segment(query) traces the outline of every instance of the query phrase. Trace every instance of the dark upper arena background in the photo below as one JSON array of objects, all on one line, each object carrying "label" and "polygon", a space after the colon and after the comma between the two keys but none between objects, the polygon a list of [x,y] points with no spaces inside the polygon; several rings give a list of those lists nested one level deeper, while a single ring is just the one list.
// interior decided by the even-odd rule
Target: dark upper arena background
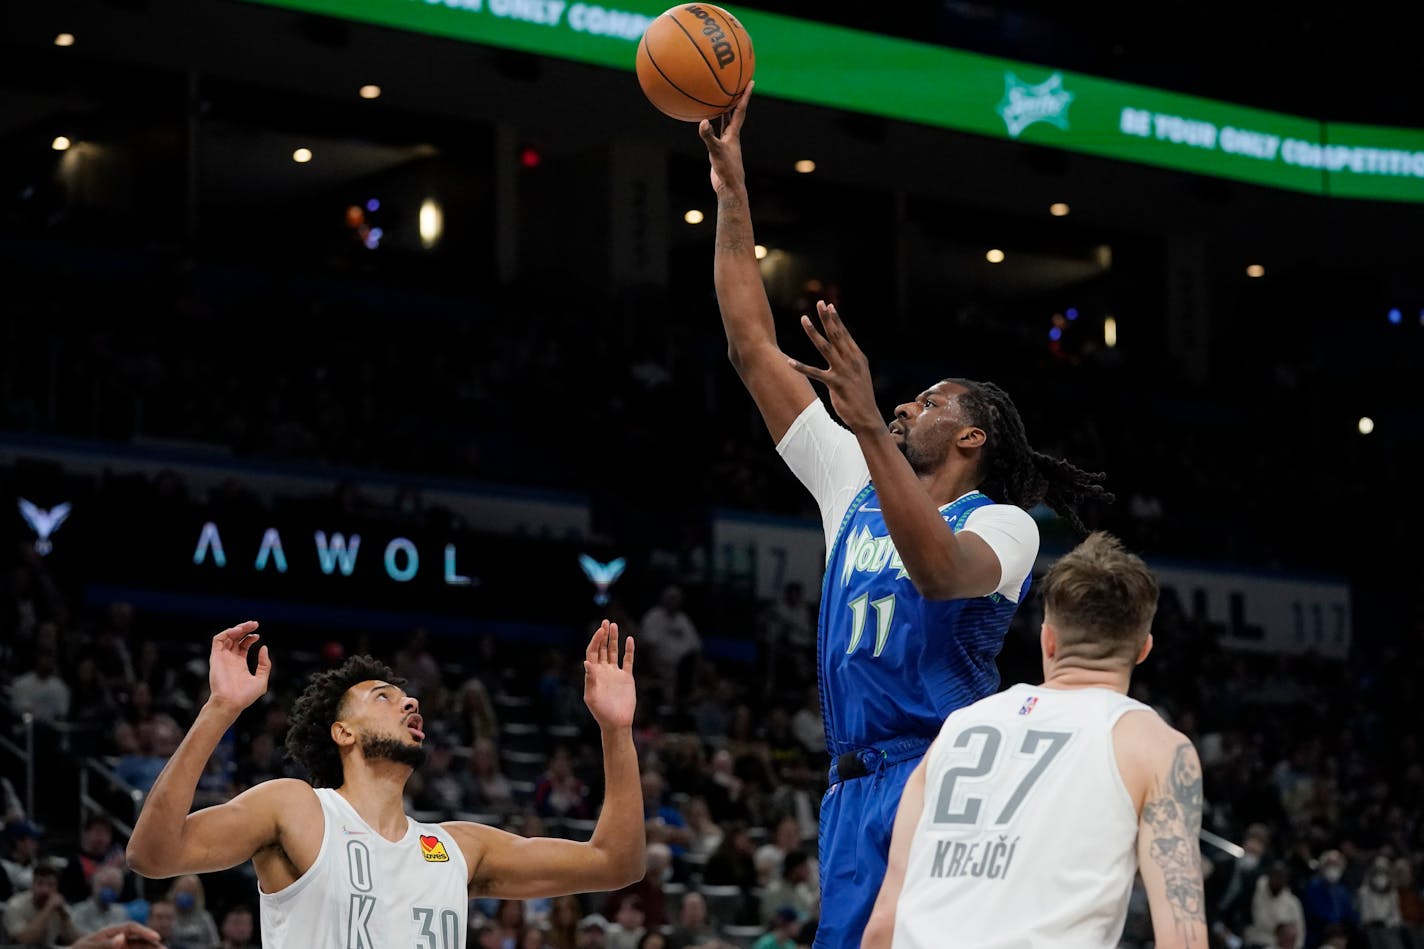
[{"label": "dark upper arena background", "polygon": [[[278,773],[286,710],[310,671],[364,649],[411,675],[446,748],[411,792],[417,811],[475,815],[526,832],[585,835],[598,806],[596,736],[581,705],[577,650],[605,612],[638,630],[691,622],[701,643],[680,665],[647,666],[638,743],[663,790],[649,835],[672,846],[668,879],[638,886],[650,927],[672,925],[677,944],[750,943],[796,884],[778,881],[787,851],[814,851],[814,815],[826,768],[811,685],[820,537],[811,500],[783,467],[727,359],[710,276],[715,203],[696,130],[654,112],[625,71],[231,0],[10,2],[0,18],[0,547],[7,858],[38,833],[41,855],[68,858],[68,898],[84,899],[84,820],[102,814],[123,834],[140,796],[202,700],[206,638],[232,621],[260,619],[278,671],[269,701],[245,715],[199,790],[209,803]],[[1278,863],[1305,905],[1309,946],[1333,936],[1368,946],[1420,946],[1424,786],[1416,702],[1424,661],[1418,603],[1424,318],[1419,205],[1303,194],[783,100],[767,87],[755,96],[744,135],[753,218],[784,346],[810,359],[795,317],[832,298],[869,355],[884,411],[945,375],[991,379],[1012,393],[1035,445],[1107,474],[1118,502],[1089,512],[1162,572],[1156,649],[1133,688],[1198,743],[1206,772],[1207,913],[1221,946],[1252,940],[1257,879]],[[891,5],[760,3],[760,9],[1334,123],[1424,128],[1416,72],[1424,14],[1416,3],[1201,6],[956,2]],[[1038,604],[1022,607],[999,662],[1006,683],[1037,674]],[[251,877],[238,870],[203,878],[212,915],[255,901]],[[627,561],[604,606],[578,563]],[[684,893],[709,892],[710,932],[678,928]],[[46,552],[20,499],[46,513],[70,505]],[[1040,511],[1045,564],[1074,541],[1064,524]],[[1319,872],[1343,853],[1348,914]],[[417,221],[426,201],[438,203],[443,230],[423,243]],[[1133,905],[1125,944],[1150,945],[1144,906]],[[169,887],[129,876],[126,897],[160,899]],[[597,894],[575,908],[615,917],[618,899]],[[1369,890],[1377,861],[1393,875],[1387,892]]]}]

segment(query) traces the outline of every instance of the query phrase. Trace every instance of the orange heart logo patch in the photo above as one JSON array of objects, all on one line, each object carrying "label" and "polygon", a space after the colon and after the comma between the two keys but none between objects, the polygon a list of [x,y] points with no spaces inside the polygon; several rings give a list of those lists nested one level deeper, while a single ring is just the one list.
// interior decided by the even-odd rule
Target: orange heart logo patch
[{"label": "orange heart logo patch", "polygon": [[428,862],[436,862],[441,863],[449,861],[449,856],[442,841],[436,836],[420,835],[420,844],[423,857]]}]

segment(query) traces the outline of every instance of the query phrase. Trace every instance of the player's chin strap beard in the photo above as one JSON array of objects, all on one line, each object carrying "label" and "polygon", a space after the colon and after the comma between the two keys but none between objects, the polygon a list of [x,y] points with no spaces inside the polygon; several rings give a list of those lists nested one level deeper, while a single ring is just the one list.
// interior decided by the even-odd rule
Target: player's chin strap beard
[{"label": "player's chin strap beard", "polygon": [[384,736],[362,735],[358,742],[363,756],[367,761],[386,760],[418,769],[426,761],[427,751],[423,746],[408,744],[397,739]]}]

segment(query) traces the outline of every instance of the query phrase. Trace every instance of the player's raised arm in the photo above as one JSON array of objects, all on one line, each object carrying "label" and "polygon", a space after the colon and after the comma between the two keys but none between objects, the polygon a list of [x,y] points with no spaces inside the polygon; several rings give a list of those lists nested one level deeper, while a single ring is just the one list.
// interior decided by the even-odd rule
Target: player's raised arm
[{"label": "player's raised arm", "polygon": [[[1201,859],[1198,840],[1202,821],[1202,775],[1198,754],[1186,737],[1162,725],[1152,741],[1144,743],[1148,757],[1147,786],[1139,821],[1138,842],[1139,869],[1147,892],[1157,947],[1164,949],[1196,949],[1207,946]],[[1163,741],[1161,731],[1173,737],[1175,741]]]},{"label": "player's raised arm", "polygon": [[634,644],[628,636],[621,666],[619,660],[618,626],[605,620],[588,645],[585,663],[585,701],[599,725],[602,737],[606,788],[602,810],[590,840],[586,843],[552,838],[525,838],[483,825],[461,822],[445,823],[461,847],[470,870],[470,890],[473,895],[520,899],[619,889],[640,879],[645,873],[645,830],[641,783],[631,728],[636,699],[633,675]]},{"label": "player's raised arm", "polygon": [[907,780],[896,815],[889,853],[886,873],[862,939],[862,949],[890,949],[894,932],[897,906],[903,887],[910,846],[924,807],[924,798],[927,769],[924,758],[919,763]]},{"label": "player's raised arm", "polygon": [[127,847],[128,864],[143,877],[160,878],[226,869],[244,862],[278,838],[277,818],[285,799],[300,782],[276,781],[260,784],[227,803],[190,814],[196,786],[206,764],[224,734],[242,711],[266,691],[271,665],[266,646],[259,651],[255,675],[248,668],[247,654],[257,640],[257,622],[247,622],[223,631],[213,638],[210,659],[210,697],[149,792]]},{"label": "player's raised arm", "polygon": [[774,441],[779,442],[791,424],[816,397],[807,381],[788,367],[786,357],[778,348],[772,314],[756,257],[741,148],[740,133],[754,83],[750,84],[736,103],[720,135],[706,119],[699,124],[699,133],[708,149],[712,183],[718,202],[714,268],[714,283],[728,343],[728,356],[761,412]]}]

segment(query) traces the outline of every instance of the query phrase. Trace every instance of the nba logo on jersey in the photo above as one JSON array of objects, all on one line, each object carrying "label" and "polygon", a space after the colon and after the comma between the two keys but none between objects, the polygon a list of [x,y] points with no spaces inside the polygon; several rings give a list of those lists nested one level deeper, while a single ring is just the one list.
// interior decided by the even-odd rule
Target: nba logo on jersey
[{"label": "nba logo on jersey", "polygon": [[420,847],[425,861],[443,863],[450,859],[442,841],[434,836],[420,835]]},{"label": "nba logo on jersey", "polygon": [[1035,707],[1038,701],[1038,696],[1030,696],[1023,704],[1019,710],[1018,714],[1022,716],[1030,714]]}]

